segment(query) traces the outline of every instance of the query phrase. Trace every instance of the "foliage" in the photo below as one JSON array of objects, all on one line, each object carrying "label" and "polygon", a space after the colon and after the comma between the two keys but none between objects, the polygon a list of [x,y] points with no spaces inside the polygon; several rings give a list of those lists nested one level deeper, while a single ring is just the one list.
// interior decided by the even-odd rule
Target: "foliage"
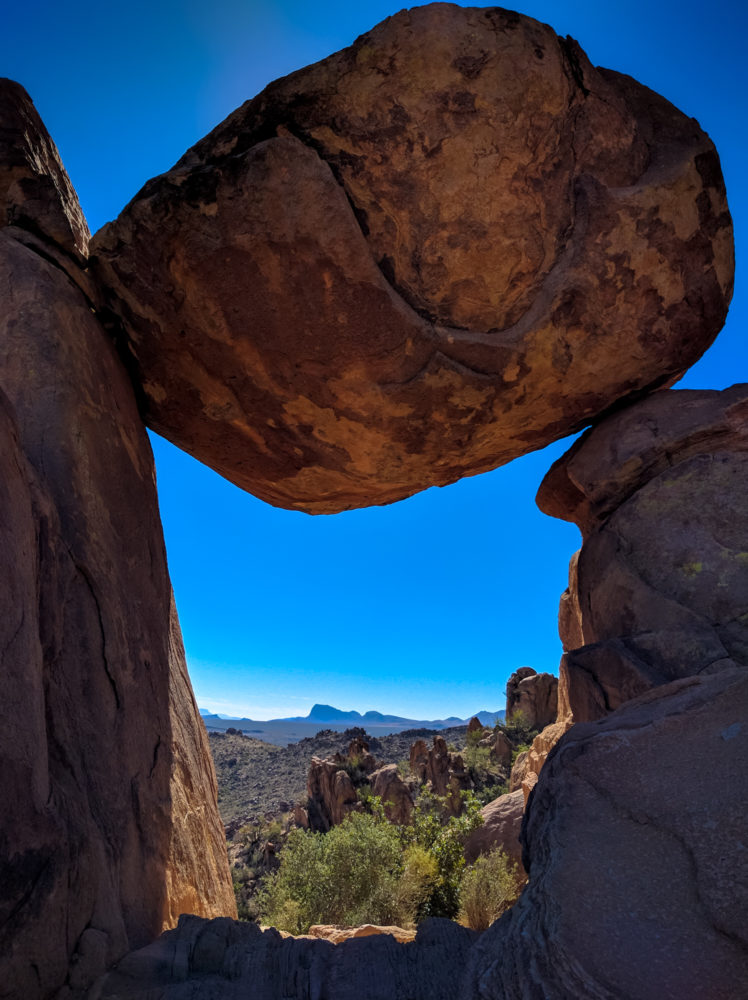
[{"label": "foliage", "polygon": [[535,737],[539,733],[539,729],[531,724],[525,712],[518,710],[502,724],[496,723],[495,730],[502,729],[514,746],[521,744],[525,744],[529,745]]},{"label": "foliage", "polygon": [[461,894],[460,921],[473,929],[481,931],[485,930],[506,910],[515,902],[519,895],[524,881],[519,874],[516,864],[511,863],[503,851],[499,847],[488,854],[478,858],[473,866],[466,871],[462,880]]},{"label": "foliage", "polygon": [[389,923],[402,917],[397,911],[398,898],[397,886],[404,869],[402,844],[398,829],[378,815],[352,813],[344,823],[325,834],[302,830],[292,830],[281,854],[279,870],[265,877],[259,898],[259,909],[263,919],[272,925],[295,934],[304,933],[313,923],[333,923],[353,926],[362,922]]},{"label": "foliage", "polygon": [[460,883],[465,866],[463,847],[465,839],[481,822],[479,802],[472,793],[463,793],[464,803],[461,816],[449,816],[444,799],[424,791],[417,802],[412,826],[402,827],[387,822],[379,797],[367,796],[367,812],[352,812],[342,824],[323,834],[299,829],[291,831],[281,852],[279,870],[265,876],[257,903],[262,920],[290,933],[303,933],[314,923],[329,923],[353,926],[363,923],[411,925],[427,916],[457,917],[460,904]]},{"label": "foliage", "polygon": [[424,790],[420,795],[413,814],[413,825],[402,829],[404,838],[428,851],[433,857],[437,866],[437,877],[419,910],[419,917],[434,916],[453,918],[457,915],[459,908],[460,881],[465,864],[463,847],[468,835],[482,823],[479,800],[470,792],[463,792],[463,810],[459,816],[450,816],[446,807],[446,800]]}]

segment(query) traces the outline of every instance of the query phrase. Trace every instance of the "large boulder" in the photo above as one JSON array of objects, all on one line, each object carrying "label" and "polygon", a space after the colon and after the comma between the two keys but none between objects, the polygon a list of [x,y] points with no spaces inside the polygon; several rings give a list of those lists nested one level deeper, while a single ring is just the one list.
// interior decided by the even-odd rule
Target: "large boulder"
[{"label": "large boulder", "polygon": [[593,68],[577,44],[534,20],[500,9],[434,4],[398,13],[330,58],[270,85],[185,154],[172,170],[146,184],[118,218],[95,236],[93,267],[129,367],[137,380],[148,425],[252,493],[276,505],[322,513],[393,500],[494,467],[583,426],[619,400],[671,383],[699,357],[723,325],[733,281],[732,230],[715,147],[694,121],[627,76]]},{"label": "large boulder", "polygon": [[586,433],[550,470],[538,492],[538,503],[545,512],[577,522],[583,533],[583,547],[571,562],[569,591],[561,598],[561,633],[566,651],[560,666],[559,715],[585,721],[600,717],[657,684],[738,664],[748,667],[748,505],[748,384],[721,391],[673,391],[655,395],[611,416]]},{"label": "large boulder", "polygon": [[462,793],[472,788],[472,781],[464,766],[462,755],[450,750],[443,736],[436,734],[433,738],[433,744],[430,749],[424,740],[417,740],[411,746],[409,762],[411,771],[418,781],[426,784],[432,793],[445,798],[448,811],[454,815],[460,815],[463,804]]},{"label": "large boulder", "polygon": [[[125,951],[146,944],[186,911],[212,915],[235,912],[212,763],[189,683],[167,568],[157,502],[152,454],[125,369],[82,292],[52,260],[59,254],[76,267],[82,216],[46,132],[22,88],[0,83],[0,157],[4,156],[7,121],[22,120],[23,144],[8,165],[0,158],[0,187],[12,176],[6,192],[15,209],[0,234],[0,450],[3,468],[0,528],[0,738],[2,813],[0,832],[0,994],[11,997],[48,997],[64,986],[81,992]],[[26,238],[44,254],[21,244]]]},{"label": "large boulder", "polygon": [[731,668],[712,675],[679,679],[649,692],[598,722],[574,725],[550,753],[529,802],[522,835],[530,881],[516,905],[486,932],[476,946],[461,996],[466,1000],[593,1000],[616,997],[661,1000],[707,997],[719,1000],[748,996],[748,868],[745,863],[745,837],[748,821],[748,670]]},{"label": "large boulder", "polygon": [[410,823],[414,806],[413,796],[410,787],[403,779],[396,764],[388,764],[378,769],[371,774],[370,779],[372,793],[381,799],[386,817],[391,822],[401,825],[406,825]]},{"label": "large boulder", "polygon": [[471,833],[464,845],[464,854],[468,863],[473,863],[480,855],[485,854],[496,848],[502,849],[509,859],[517,865],[520,872],[524,871],[522,864],[522,850],[519,837],[521,828],[525,802],[522,789],[500,796],[480,809],[483,824]]},{"label": "large boulder", "polygon": [[508,678],[506,689],[506,719],[508,723],[518,717],[530,728],[541,729],[555,722],[557,714],[557,700],[558,678],[549,673],[538,673],[531,667],[521,667]]}]

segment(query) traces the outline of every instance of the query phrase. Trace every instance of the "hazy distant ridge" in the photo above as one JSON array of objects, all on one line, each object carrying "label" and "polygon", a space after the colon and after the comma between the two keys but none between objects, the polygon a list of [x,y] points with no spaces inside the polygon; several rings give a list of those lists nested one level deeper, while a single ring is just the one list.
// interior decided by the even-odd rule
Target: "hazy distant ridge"
[{"label": "hazy distant ridge", "polygon": [[[362,714],[354,710],[346,711],[327,705],[315,704],[307,716],[286,717],[264,721],[245,718],[224,717],[203,709],[199,710],[207,729],[222,730],[233,727],[270,742],[294,742],[312,734],[322,727],[342,730],[354,726],[363,726],[373,735],[383,735],[408,729],[424,728],[437,730],[466,724],[472,716],[462,719],[454,716],[438,720],[412,719],[370,710]],[[493,712],[483,710],[475,713],[483,725],[491,726],[504,719],[504,710]]]}]

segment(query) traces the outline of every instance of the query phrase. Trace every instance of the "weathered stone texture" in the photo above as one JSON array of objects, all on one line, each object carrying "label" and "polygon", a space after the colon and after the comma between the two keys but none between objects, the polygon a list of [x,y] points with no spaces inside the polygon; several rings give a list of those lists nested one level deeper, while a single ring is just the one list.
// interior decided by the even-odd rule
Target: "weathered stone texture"
[{"label": "weathered stone texture", "polygon": [[722,326],[732,289],[733,258],[731,226],[716,152],[698,124],[628,77],[592,67],[575,42],[560,40],[549,27],[507,11],[437,4],[398,13],[337,54],[271,85],[190,150],[171,171],[149,182],[117,219],[95,236],[95,266],[140,387],[148,425],[244,488],[277,505],[321,513],[391,501],[501,464],[582,426],[618,400],[671,382],[699,357]]},{"label": "weathered stone texture", "polygon": [[596,723],[578,724],[563,736],[544,765],[528,806],[522,837],[531,880],[517,904],[487,931],[474,950],[462,1000],[594,1000],[635,997],[639,1000],[725,1000],[748,995],[748,872],[745,862],[745,834],[748,822],[748,671],[733,667],[716,674],[681,679],[653,690]]},{"label": "weathered stone texture", "polygon": [[401,825],[406,825],[410,823],[414,806],[413,794],[409,785],[403,779],[396,764],[387,764],[377,770],[370,775],[371,788],[373,795],[380,797],[387,819],[394,823]]},{"label": "weathered stone texture", "polygon": [[[0,232],[0,389],[2,398],[3,500],[0,597],[4,635],[0,676],[0,785],[5,806],[0,817],[0,997],[48,997],[65,984],[78,992],[127,950],[149,941],[188,907],[207,915],[235,912],[210,758],[187,676],[164,553],[151,452],[124,367],[82,293],[60,268],[13,238],[32,217],[23,214]],[[9,100],[18,95],[18,115],[30,121],[21,158],[40,172],[33,189],[42,201],[63,184],[46,133],[21,89],[0,85],[0,108],[7,123]],[[71,259],[74,235],[60,221],[77,217],[68,203],[45,214],[34,201],[35,240],[68,240],[56,250]],[[0,178],[19,165],[13,159]]]},{"label": "weathered stone texture", "polygon": [[328,997],[338,1000],[455,1000],[477,933],[446,920],[430,919],[419,925],[415,940],[404,944],[387,934],[350,939],[336,945],[326,940],[282,937],[276,930],[261,931],[257,925],[226,920],[208,921],[187,917],[180,920],[179,926],[142,951],[129,955],[104,981],[98,1000],[208,1000],[305,1000]]},{"label": "weathered stone texture", "polygon": [[525,803],[523,793],[519,790],[500,796],[481,809],[482,825],[470,834],[465,844],[464,852],[467,863],[473,863],[479,855],[487,853],[495,848],[501,848],[510,859],[518,865],[520,871],[524,871],[522,864],[522,851],[519,838]]},{"label": "weathered stone texture", "polygon": [[610,417],[585,434],[551,469],[540,488],[537,501],[544,512],[576,522],[583,531],[584,544],[572,561],[569,589],[561,600],[561,632],[566,651],[560,667],[559,717],[570,713],[577,722],[598,718],[658,683],[735,664],[748,665],[748,505],[748,385],[738,385],[721,392],[680,390],[657,394]]}]

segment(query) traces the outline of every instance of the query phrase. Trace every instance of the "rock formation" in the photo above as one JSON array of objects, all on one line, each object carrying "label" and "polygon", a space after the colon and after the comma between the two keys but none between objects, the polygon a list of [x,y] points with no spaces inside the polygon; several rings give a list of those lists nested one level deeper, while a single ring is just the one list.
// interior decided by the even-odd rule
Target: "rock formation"
[{"label": "rock formation", "polygon": [[353,811],[360,811],[362,807],[357,794],[357,788],[362,782],[356,778],[369,780],[378,767],[375,757],[370,753],[368,744],[362,739],[356,738],[350,742],[347,754],[335,753],[332,757],[324,759],[313,755],[310,765],[307,782],[307,815],[309,827],[326,833],[332,826],[339,825]]},{"label": "rock formation", "polygon": [[550,673],[538,673],[531,667],[522,667],[513,673],[507,682],[506,695],[506,721],[510,722],[519,715],[527,726],[534,729],[541,729],[555,721],[557,714],[557,695],[558,679]]},{"label": "rock formation", "polygon": [[429,749],[424,740],[418,740],[412,745],[410,753],[410,769],[420,783],[426,783],[434,794],[445,798],[448,810],[454,815],[458,815],[462,810],[462,792],[472,788],[472,782],[464,767],[462,756],[449,750],[443,736],[438,734],[433,737],[433,746]]},{"label": "rock formation", "polygon": [[252,493],[276,505],[322,513],[396,500],[428,487],[492,468],[583,426],[618,401],[670,383],[702,354],[724,322],[734,277],[731,226],[717,154],[695,122],[626,75],[594,69],[575,42],[558,38],[550,27],[507,11],[436,4],[398,13],[342,51],[267,87],[183,156],[173,169],[147,183],[120,216],[95,236],[93,267],[116,321],[112,325],[137,380],[148,425]]},{"label": "rock formation", "polygon": [[405,826],[410,823],[414,806],[413,795],[409,786],[402,778],[396,764],[389,764],[377,769],[370,777],[372,793],[380,798],[383,804],[385,815],[390,822]]},{"label": "rock formation", "polygon": [[477,933],[445,919],[430,919],[419,925],[415,941],[400,944],[391,934],[360,936],[335,945],[327,940],[284,937],[274,929],[262,932],[256,924],[183,917],[177,929],[166,934],[153,944],[126,957],[102,984],[98,1000],[116,1000],[147,997],[151,1000],[179,1000],[199,996],[200,1000],[285,1000],[303,1000],[326,997],[350,1000],[455,1000]]},{"label": "rock formation", "polygon": [[737,664],[748,666],[748,554],[746,548],[748,521],[748,384],[721,391],[673,391],[656,395],[609,417],[584,435],[551,469],[540,488],[537,503],[548,513],[577,522],[585,540],[570,569],[570,586],[561,603],[560,626],[565,649],[560,671],[559,716],[571,715],[576,722],[596,719],[656,684]]},{"label": "rock formation", "polygon": [[692,997],[736,998],[748,995],[748,892],[744,847],[748,816],[748,670],[732,667],[717,673],[679,679],[644,694],[598,722],[574,725],[551,752],[530,799],[522,833],[525,863],[531,880],[517,904],[485,933],[473,952],[471,971],[463,987],[462,1000],[479,998],[597,1000],[601,997],[635,997],[639,1000],[681,1000]]},{"label": "rock formation", "polygon": [[484,824],[471,833],[465,844],[464,852],[467,863],[473,863],[479,855],[487,853],[497,847],[501,848],[511,860],[517,864],[520,871],[524,871],[522,864],[522,850],[519,839],[525,803],[524,795],[521,789],[499,797],[482,808],[480,813]]},{"label": "rock formation", "polygon": [[[149,425],[244,488],[277,505],[319,513],[393,500],[500,464],[582,426],[599,421],[548,474],[538,500],[547,512],[576,520],[585,535],[559,615],[564,642],[557,727],[544,730],[527,753],[511,813],[529,793],[522,835],[529,885],[518,904],[480,940],[456,925],[429,921],[409,945],[384,935],[345,942],[295,941],[229,920],[181,919],[178,929],[128,956],[97,990],[100,997],[217,997],[454,998],[467,962],[464,1000],[682,999],[705,986],[716,999],[748,994],[748,888],[745,883],[748,666],[746,516],[748,391],[646,394],[670,385],[709,345],[724,321],[733,280],[731,225],[716,151],[695,122],[628,77],[592,67],[575,42],[512,12],[437,4],[399,13],[331,58],[269,86],[153,181],[93,241],[53,144],[21,87],[0,83],[0,290],[0,454],[2,458],[0,744],[4,809],[0,830],[0,996],[77,998],[127,950],[147,943],[182,912],[234,912],[210,759],[189,685],[163,550],[150,450],[136,402]],[[438,737],[413,749],[412,768],[457,810],[469,776]],[[511,700],[540,727],[555,720],[550,682],[534,674],[516,679]],[[355,784],[340,762],[321,761],[318,796],[332,812],[355,808]],[[369,777],[377,766],[358,750],[356,767]]]},{"label": "rock formation", "polygon": [[3,458],[0,599],[0,746],[3,807],[0,834],[0,996],[48,997],[64,985],[79,991],[129,949],[145,944],[186,910],[209,915],[235,912],[211,761],[190,688],[167,569],[157,503],[151,450],[125,369],[74,278],[88,284],[77,263],[85,250],[87,228],[55,149],[22,87],[0,83],[0,188],[11,224],[0,230],[0,443]]}]

